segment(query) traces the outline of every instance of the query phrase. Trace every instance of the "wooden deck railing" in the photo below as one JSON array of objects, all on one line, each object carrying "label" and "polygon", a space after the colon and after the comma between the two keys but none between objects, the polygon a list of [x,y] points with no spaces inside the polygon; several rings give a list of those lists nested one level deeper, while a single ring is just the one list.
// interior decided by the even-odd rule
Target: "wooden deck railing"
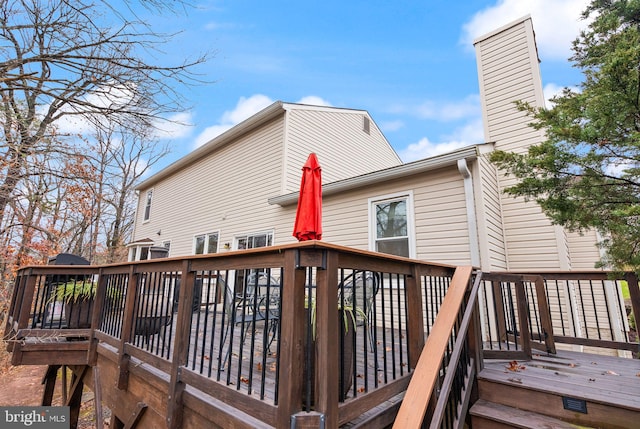
[{"label": "wooden deck railing", "polygon": [[[629,356],[638,352],[637,336],[630,317],[640,313],[640,291],[636,277],[628,273],[619,278],[605,272],[540,273],[479,273],[469,268],[432,264],[317,242],[306,243],[210,255],[101,266],[38,266],[22,268],[18,273],[5,332],[14,364],[81,365],[80,374],[90,374],[85,368],[98,368],[87,381],[99,387],[99,377],[104,377],[102,396],[119,420],[132,413],[131,402],[138,404],[134,412],[150,426],[179,427],[183,424],[199,425],[209,422],[240,427],[293,427],[339,427],[384,404],[398,404],[374,416],[379,427],[393,423],[402,393],[409,413],[400,409],[396,425],[411,427],[406,417],[418,426],[427,421],[434,427],[455,427],[465,416],[475,377],[485,358],[527,359],[534,349],[552,353],[556,347],[598,348]],[[95,280],[98,286],[88,328],[71,328],[65,319],[66,306],[50,298],[56,284]],[[622,287],[629,291],[630,298],[624,303]]]},{"label": "wooden deck railing", "polygon": [[[140,395],[140,382],[153,386],[154,396],[144,399],[148,408],[143,418],[152,423],[178,428],[186,420],[205,420],[256,427],[265,426],[280,427],[319,425],[321,418],[327,427],[339,427],[404,392],[456,268],[345,248],[320,242],[311,242],[213,255],[164,259],[104,266],[33,266],[19,270],[5,333],[14,354],[14,363],[85,365],[100,368],[100,376],[115,378],[103,383],[103,399],[117,415],[130,408],[130,391]],[[56,283],[95,280],[98,285],[89,328],[70,328],[65,321],[65,306],[50,298]],[[248,299],[253,290],[273,286],[272,296],[261,294],[261,300]],[[357,291],[359,278],[372,279],[374,290]],[[273,284],[251,283],[259,272]],[[355,309],[347,316],[338,309]]]},{"label": "wooden deck railing", "polygon": [[[636,275],[632,273],[619,274],[599,271],[576,271],[570,272],[510,273],[484,273],[480,296],[485,358],[499,357],[503,358],[524,359],[531,357],[532,349],[553,353],[560,345],[603,353],[608,349],[611,353],[628,357],[640,353],[635,322],[640,311],[640,291]],[[628,291],[629,297],[625,300],[622,291]]]}]

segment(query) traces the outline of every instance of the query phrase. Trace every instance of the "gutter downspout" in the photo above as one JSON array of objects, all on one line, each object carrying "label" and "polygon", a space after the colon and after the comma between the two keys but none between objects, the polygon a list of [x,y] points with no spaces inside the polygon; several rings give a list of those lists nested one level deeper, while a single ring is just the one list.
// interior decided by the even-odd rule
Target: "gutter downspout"
[{"label": "gutter downspout", "polygon": [[467,164],[466,159],[458,159],[457,164],[458,170],[462,176],[464,182],[465,200],[469,238],[470,256],[471,264],[476,267],[480,267],[480,255],[478,234],[477,227],[477,219],[475,205],[473,182],[472,176]]}]

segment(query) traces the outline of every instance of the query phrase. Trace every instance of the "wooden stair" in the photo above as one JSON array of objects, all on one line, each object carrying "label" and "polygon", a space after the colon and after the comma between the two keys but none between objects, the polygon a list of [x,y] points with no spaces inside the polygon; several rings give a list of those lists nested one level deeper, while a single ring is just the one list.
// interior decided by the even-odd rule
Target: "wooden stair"
[{"label": "wooden stair", "polygon": [[476,402],[470,411],[474,429],[490,428],[501,429],[511,428],[528,429],[534,428],[537,429],[593,429],[583,425],[578,425],[540,414],[483,400],[481,399]]},{"label": "wooden stair", "polygon": [[530,361],[523,361],[513,365],[506,361],[485,361],[485,367],[478,376],[478,400],[470,410],[473,428],[543,428],[547,429],[582,428],[598,428],[621,429],[637,427],[640,423],[640,361],[633,359],[617,359],[612,357],[579,353],[564,352],[554,356],[536,356]]}]

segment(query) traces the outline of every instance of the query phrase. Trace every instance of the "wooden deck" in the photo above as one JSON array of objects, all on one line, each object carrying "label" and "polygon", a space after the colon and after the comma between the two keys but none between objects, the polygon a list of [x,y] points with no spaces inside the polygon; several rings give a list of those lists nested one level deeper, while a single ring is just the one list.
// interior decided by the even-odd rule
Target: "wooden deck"
[{"label": "wooden deck", "polygon": [[[639,349],[634,330],[627,326],[628,310],[617,293],[622,280],[629,285],[632,315],[640,315],[640,288],[633,272],[613,281],[611,272],[541,273],[482,273],[469,267],[450,267],[349,249],[316,241],[264,249],[106,266],[38,266],[21,268],[16,279],[5,332],[13,364],[49,364],[42,405],[49,405],[59,366],[64,364],[74,372],[67,397],[73,415],[79,412],[83,385],[95,391],[97,404],[103,403],[112,411],[111,423],[114,428],[132,427],[200,428],[211,427],[276,428],[346,427],[387,428],[391,425],[404,429],[403,418],[410,417],[414,428],[428,422],[438,427],[457,428],[476,419],[486,419],[478,428],[530,428],[535,419],[540,428],[582,426],[620,429],[640,426],[640,360],[628,358]],[[240,272],[276,271],[280,289],[276,325],[266,325],[262,320],[246,325],[235,323],[229,304],[240,298],[226,292],[225,280]],[[63,278],[85,278],[89,275],[99,283],[89,329],[71,329],[65,325],[48,323],[56,313],[48,312],[50,288]],[[372,302],[371,316],[350,330],[355,339],[345,339],[339,298],[346,289],[344,279],[359,272],[373,273],[382,286]],[[548,355],[535,350],[553,351],[580,347],[630,355],[624,358],[563,351]],[[347,356],[355,368],[345,379],[341,356]],[[608,296],[606,308],[583,297]],[[478,413],[481,408],[501,416],[490,421]],[[313,382],[315,397],[311,406],[307,391]],[[579,316],[565,318],[571,308],[579,308]],[[309,342],[311,325],[316,331],[316,344]],[[316,356],[313,372],[309,356]],[[545,305],[551,292],[553,306]],[[232,295],[234,301],[220,300]]]},{"label": "wooden deck", "polygon": [[[485,366],[478,376],[479,382],[479,394],[482,400],[501,405],[494,409],[504,413],[504,406],[539,414],[590,427],[625,428],[640,427],[640,360],[619,357],[569,351],[558,351],[556,355],[534,354],[531,361],[485,360]],[[521,418],[527,419],[529,427],[536,427],[532,422],[533,414],[520,414]],[[494,421],[493,426],[499,427]]]}]

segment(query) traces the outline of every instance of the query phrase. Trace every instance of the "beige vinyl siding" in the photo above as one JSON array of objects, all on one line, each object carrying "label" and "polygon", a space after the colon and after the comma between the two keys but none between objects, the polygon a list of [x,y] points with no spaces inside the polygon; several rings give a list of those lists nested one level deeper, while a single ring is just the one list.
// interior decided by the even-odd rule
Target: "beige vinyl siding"
[{"label": "beige vinyl siding", "polygon": [[[524,18],[476,41],[476,48],[486,141],[494,142],[495,149],[522,152],[530,145],[541,143],[544,134],[527,126],[531,119],[516,109],[515,101],[525,101],[534,106],[541,106],[544,102],[532,24],[530,18]],[[522,269],[569,269],[567,246],[563,231],[552,224],[537,204],[525,202],[523,198],[514,198],[501,192],[506,187],[515,183],[514,179],[499,172],[498,177],[500,204],[502,214],[506,247],[507,269],[515,270]]]},{"label": "beige vinyl siding", "polygon": [[500,190],[495,166],[490,163],[486,155],[481,155],[476,162],[476,174],[474,174],[476,199],[476,211],[478,215],[478,233],[480,242],[481,268],[486,271],[507,269],[507,262],[500,196]]},{"label": "beige vinyl siding", "polygon": [[[311,151],[316,153],[322,168],[323,183],[328,183],[382,169],[399,165],[401,161],[375,124],[365,111],[357,111],[334,109],[307,109],[298,106],[288,109],[286,117],[287,131],[287,138],[285,150],[285,178],[283,194],[299,189],[301,169]],[[366,116],[370,122],[370,133],[363,132],[363,121]]]},{"label": "beige vinyl siding", "polygon": [[[412,192],[413,196],[416,244],[416,255],[418,259],[451,264],[470,264],[469,243],[463,179],[454,166],[427,173],[390,181],[323,198],[323,240],[365,250],[369,249],[369,199],[388,195]],[[295,217],[295,206],[290,214]]]},{"label": "beige vinyl siding", "polygon": [[[244,135],[231,145],[223,146],[214,153],[195,162],[188,167],[155,184],[150,222],[142,223],[139,213],[135,239],[151,238],[158,244],[164,240],[172,240],[172,256],[193,254],[193,235],[220,230],[219,244],[232,243],[235,234],[272,230],[280,208],[267,205],[267,198],[278,193],[280,188],[282,159],[283,119],[276,119],[251,133]],[[145,195],[145,190],[141,190],[141,195]],[[161,236],[156,234],[161,229]]]},{"label": "beige vinyl siding", "polygon": [[598,240],[597,234],[594,230],[590,230],[583,233],[575,232],[567,232],[568,243],[571,259],[572,269],[577,270],[589,270],[595,268],[595,262],[600,259],[600,251],[596,244]]}]

